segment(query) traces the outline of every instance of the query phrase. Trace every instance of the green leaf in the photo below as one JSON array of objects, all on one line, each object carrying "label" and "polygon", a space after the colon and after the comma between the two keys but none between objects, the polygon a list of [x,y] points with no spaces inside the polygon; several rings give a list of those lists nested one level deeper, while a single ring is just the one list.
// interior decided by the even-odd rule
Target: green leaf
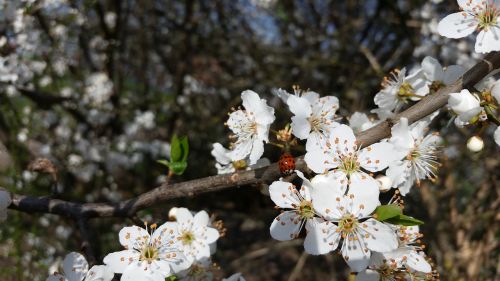
[{"label": "green leaf", "polygon": [[178,138],[176,135],[173,135],[170,146],[170,158],[171,162],[179,162],[182,157],[182,150],[179,139]]},{"label": "green leaf", "polygon": [[170,276],[169,276],[165,278],[165,281],[175,281],[179,279],[174,275]]},{"label": "green leaf", "polygon": [[161,164],[165,166],[169,167],[170,164],[168,160],[161,159],[163,160],[157,160],[157,163]]},{"label": "green leaf", "polygon": [[390,205],[382,205],[377,207],[375,211],[376,217],[377,220],[381,221],[385,221],[391,218],[398,217],[396,216],[402,215],[402,211],[400,207],[398,205],[392,204],[388,204]]},{"label": "green leaf", "polygon": [[170,162],[169,167],[172,172],[177,175],[182,175],[185,170],[187,167],[187,162]]},{"label": "green leaf", "polygon": [[179,138],[175,135],[174,135],[171,140],[170,158],[171,162],[185,162],[187,159],[189,151],[189,147],[188,140],[186,136]]},{"label": "green leaf", "polygon": [[414,218],[410,216],[406,216],[406,215],[401,214],[397,216],[390,218],[386,220],[385,221],[392,224],[406,226],[411,226],[424,224],[424,222],[420,220]]},{"label": "green leaf", "polygon": [[183,152],[181,162],[187,162],[187,158],[189,153],[189,145],[187,136],[185,136],[180,139],[180,143],[182,151]]}]

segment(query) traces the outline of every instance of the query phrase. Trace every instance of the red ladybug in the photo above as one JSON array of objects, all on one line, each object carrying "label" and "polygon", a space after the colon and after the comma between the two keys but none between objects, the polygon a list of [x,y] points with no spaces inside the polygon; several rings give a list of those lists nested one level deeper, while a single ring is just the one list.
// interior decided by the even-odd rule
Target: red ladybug
[{"label": "red ladybug", "polygon": [[278,162],[279,167],[281,174],[285,175],[289,175],[293,173],[296,167],[295,160],[291,154],[287,153],[283,153],[280,158]]}]

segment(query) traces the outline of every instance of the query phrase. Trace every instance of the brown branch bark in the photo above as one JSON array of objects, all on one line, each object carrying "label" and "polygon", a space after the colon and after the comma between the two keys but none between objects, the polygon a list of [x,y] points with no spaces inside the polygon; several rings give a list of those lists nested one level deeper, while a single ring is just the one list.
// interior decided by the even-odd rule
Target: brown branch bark
[{"label": "brown branch bark", "polygon": [[[9,208],[25,212],[37,212],[58,214],[64,216],[76,218],[109,217],[131,217],[138,211],[165,201],[177,198],[194,196],[199,194],[222,190],[233,187],[257,184],[268,183],[279,178],[280,174],[277,164],[275,163],[265,167],[254,170],[238,172],[233,174],[213,176],[174,184],[166,183],[136,197],[116,204],[104,203],[78,203],[65,201],[48,197],[37,197],[13,194],[13,201]],[[389,136],[391,126],[402,117],[406,117],[411,123],[423,118],[446,105],[449,93],[457,92],[464,88],[473,86],[493,70],[500,67],[500,51],[489,54],[467,72],[453,84],[442,89],[436,93],[425,97],[417,103],[390,120],[385,121],[376,126],[357,135],[358,141],[365,147]],[[302,169],[306,167],[302,156],[297,158],[297,169]]]}]

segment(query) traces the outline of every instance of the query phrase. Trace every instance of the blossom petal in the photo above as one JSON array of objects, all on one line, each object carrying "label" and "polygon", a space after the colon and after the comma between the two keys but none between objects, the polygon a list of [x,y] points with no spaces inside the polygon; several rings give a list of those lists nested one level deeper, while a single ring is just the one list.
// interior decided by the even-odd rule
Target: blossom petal
[{"label": "blossom petal", "polygon": [[[123,281],[135,281],[139,280],[144,281],[164,281],[167,275],[159,270],[151,270],[152,264],[148,266],[142,263],[134,263],[127,267],[124,272],[120,280]],[[143,268],[147,268],[146,270]]]},{"label": "blossom petal", "polygon": [[254,165],[260,159],[264,152],[264,144],[261,139],[255,138],[253,141],[252,147],[249,158],[249,165]]},{"label": "blossom petal", "polygon": [[67,254],[63,261],[63,270],[66,277],[69,281],[82,281],[85,276],[88,270],[88,264],[84,256],[76,252],[72,252]]},{"label": "blossom petal", "polygon": [[428,56],[426,56],[423,60],[421,64],[423,70],[427,79],[431,81],[439,81],[443,80],[444,74],[443,68],[439,62],[439,61],[432,57]]},{"label": "blossom petal", "polygon": [[[475,47],[475,51],[478,53],[488,53],[494,51],[500,51],[500,27],[497,25],[493,25],[488,28],[488,30],[484,30],[480,31],[477,37]],[[496,21],[500,21],[500,17],[498,17]]]},{"label": "blossom petal", "polygon": [[351,269],[351,270],[355,272],[359,272],[367,268],[370,258],[370,251],[366,247],[363,242],[364,240],[363,236],[357,235],[355,238],[351,237],[344,239],[343,245],[341,251],[342,255]]},{"label": "blossom petal", "polygon": [[374,178],[369,175],[365,173],[361,172],[362,173],[355,173],[351,175],[349,187],[348,194],[354,195],[352,207],[352,213],[358,216],[365,217],[372,213],[379,204],[380,206],[379,197],[379,187],[378,183]]},{"label": "blossom petal", "polygon": [[393,152],[395,149],[393,144],[388,142],[380,142],[371,145],[361,150],[358,157],[361,167],[369,171],[374,172],[380,171],[388,167],[390,163],[396,160],[397,154]]},{"label": "blossom petal", "polygon": [[310,104],[314,104],[320,97],[321,96],[317,93],[313,91],[307,91],[302,94],[301,97],[304,98],[309,101]]},{"label": "blossom petal", "polygon": [[306,151],[321,150],[325,150],[323,149],[327,148],[328,136],[327,138],[328,133],[317,131],[311,131],[307,139],[306,146]]},{"label": "blossom petal", "polygon": [[230,163],[231,161],[231,159],[228,154],[231,151],[225,148],[219,143],[214,143],[213,146],[213,150],[212,148],[211,154],[216,160],[219,163],[223,165],[226,165]]},{"label": "blossom petal", "polygon": [[291,125],[293,135],[300,139],[305,139],[309,137],[309,133],[311,132],[311,126],[309,122],[306,118],[299,116],[293,116]]},{"label": "blossom petal", "polygon": [[262,103],[261,99],[257,93],[251,90],[246,90],[241,93],[242,102],[243,106],[247,111],[256,113],[255,112],[259,111],[262,104]]},{"label": "blossom petal", "polygon": [[9,192],[5,190],[0,188],[0,209],[6,209],[11,203],[12,202],[10,193]]},{"label": "blossom petal", "polygon": [[85,279],[85,281],[110,281],[112,280],[114,276],[114,272],[108,266],[100,265],[95,265],[89,270]]},{"label": "blossom petal", "polygon": [[212,227],[207,227],[206,229],[205,236],[205,240],[207,244],[210,244],[215,242],[216,241],[217,241],[220,236],[220,234],[218,230]]},{"label": "blossom petal", "polygon": [[337,167],[339,164],[333,161],[334,158],[332,154],[326,151],[322,150],[312,150],[314,151],[309,151],[305,154],[304,159],[308,167],[313,171],[318,174],[327,172],[329,170]]},{"label": "blossom petal", "polygon": [[392,187],[396,188],[403,184],[404,182],[408,180],[410,169],[410,163],[406,160],[404,161],[399,161],[392,163],[389,167],[386,172],[386,175],[391,179],[392,183]]},{"label": "blossom petal", "polygon": [[398,246],[398,242],[397,237],[394,231],[388,226],[374,219],[369,219],[362,223],[361,224],[361,229],[365,232],[361,234],[365,236],[363,236],[368,248],[373,251],[380,252],[387,252],[395,250]]},{"label": "blossom petal", "polygon": [[205,226],[209,225],[209,216],[207,212],[205,211],[198,211],[200,212],[196,213],[193,219],[193,223],[196,225],[201,226]]},{"label": "blossom petal", "polygon": [[432,268],[425,258],[425,257],[421,255],[415,251],[411,251],[407,258],[406,263],[407,267],[409,267],[414,270],[417,271],[425,273],[430,273],[432,270]]},{"label": "blossom petal", "polygon": [[[314,186],[310,189],[312,202],[315,210],[318,214],[326,218],[340,218],[341,215],[336,207],[336,198],[342,198],[346,187],[340,183],[341,178],[333,173],[328,173],[323,175],[318,175],[313,178],[311,184]],[[348,181],[347,180],[344,173],[344,180]]]},{"label": "blossom petal", "polygon": [[176,221],[180,224],[190,224],[193,220],[193,216],[189,209],[185,208],[178,208],[176,214]]},{"label": "blossom petal", "polygon": [[330,134],[330,144],[338,149],[342,153],[351,152],[355,151],[355,150],[358,145],[353,131],[348,125],[341,124],[331,129]]},{"label": "blossom petal", "polygon": [[314,255],[319,255],[326,254],[338,247],[338,240],[336,244],[330,245],[330,242],[327,238],[327,233],[330,232],[338,234],[334,231],[337,229],[337,226],[331,223],[322,220],[318,218],[314,218],[313,220],[308,220],[306,224],[307,235],[304,241],[304,248],[307,253]]},{"label": "blossom petal", "polygon": [[230,155],[232,161],[236,161],[245,159],[251,152],[253,143],[252,139],[248,138],[249,139],[239,139],[234,148],[229,154],[229,157]]},{"label": "blossom petal", "polygon": [[478,22],[473,16],[467,13],[459,12],[458,13],[454,13],[447,16],[440,21],[438,25],[438,31],[440,35],[446,37],[455,39],[464,37],[469,35],[475,31],[477,26]]},{"label": "blossom petal", "polygon": [[136,251],[132,250],[121,250],[123,251],[114,252],[109,254],[104,257],[103,262],[105,264],[115,273],[123,273],[127,267],[133,264],[137,263],[140,253]]},{"label": "blossom petal", "polygon": [[290,110],[295,116],[303,118],[307,118],[307,117],[311,116],[312,112],[311,105],[307,99],[301,97],[295,96],[290,96],[287,101]]},{"label": "blossom petal", "polygon": [[284,241],[291,240],[297,237],[301,229],[302,221],[298,214],[294,211],[285,211],[276,217],[273,221],[270,227],[270,233],[273,238],[280,241]]},{"label": "blossom petal", "polygon": [[295,194],[295,188],[292,183],[281,181],[274,181],[269,187],[269,191],[271,199],[278,207],[283,208],[293,208],[292,205],[296,205],[300,204],[300,203]]},{"label": "blossom petal", "polygon": [[133,249],[136,244],[137,246],[137,243],[145,243],[147,239],[149,239],[150,236],[148,232],[144,229],[138,226],[131,226],[129,227],[125,227],[120,230],[119,234],[119,238],[120,244],[126,248],[131,249]]}]

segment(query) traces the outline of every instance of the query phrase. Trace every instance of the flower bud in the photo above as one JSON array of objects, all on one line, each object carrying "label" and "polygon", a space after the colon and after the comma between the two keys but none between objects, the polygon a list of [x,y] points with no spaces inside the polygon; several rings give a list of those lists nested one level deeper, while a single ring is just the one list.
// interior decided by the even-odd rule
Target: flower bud
[{"label": "flower bud", "polygon": [[169,210],[168,215],[169,220],[174,221],[176,220],[176,216],[178,209],[177,207],[173,207]]},{"label": "flower bud", "polygon": [[474,136],[470,138],[469,139],[467,142],[467,147],[470,151],[474,152],[478,152],[482,150],[484,147],[484,141],[478,136]]},{"label": "flower bud", "polygon": [[392,185],[392,179],[387,176],[383,175],[380,175],[376,177],[376,178],[379,183],[379,190],[383,192],[390,190]]},{"label": "flower bud", "polygon": [[480,106],[480,101],[466,89],[465,89],[458,93],[453,93],[449,94],[448,102],[448,106],[457,114],[462,114],[467,112]]}]

